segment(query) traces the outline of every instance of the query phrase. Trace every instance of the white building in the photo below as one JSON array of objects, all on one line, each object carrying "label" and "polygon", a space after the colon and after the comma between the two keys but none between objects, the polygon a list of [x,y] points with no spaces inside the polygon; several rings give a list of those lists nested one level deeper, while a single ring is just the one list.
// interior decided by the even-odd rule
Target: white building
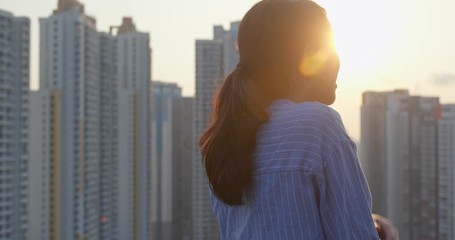
[{"label": "white building", "polygon": [[438,129],[438,153],[439,161],[438,169],[439,185],[438,183],[439,199],[438,205],[439,211],[439,239],[444,240],[455,239],[455,105],[453,104],[442,105]]},{"label": "white building", "polygon": [[116,56],[115,65],[117,70],[116,77],[117,81],[118,113],[118,165],[118,219],[118,239],[150,239],[151,223],[151,198],[151,188],[150,184],[151,168],[151,102],[151,51],[149,34],[136,31],[135,26],[131,18],[124,18],[121,26],[117,29],[116,42]]},{"label": "white building", "polygon": [[408,91],[399,90],[391,92],[366,92],[363,96],[361,128],[361,147],[360,156],[362,165],[369,183],[373,199],[373,212],[381,214],[391,219],[400,231],[400,239],[438,239],[438,229],[441,225],[438,221],[438,208],[442,196],[447,193],[443,192],[438,178],[446,178],[443,172],[438,172],[438,165],[441,160],[438,154],[438,120],[437,113],[440,107],[438,98],[430,97],[409,96]]},{"label": "white building", "polygon": [[218,226],[212,210],[209,195],[209,188],[207,178],[202,163],[198,145],[200,137],[208,126],[208,122],[212,111],[212,105],[213,95],[228,73],[233,70],[238,62],[238,56],[236,52],[235,42],[238,29],[238,23],[233,23],[230,30],[225,30],[220,26],[214,26],[214,40],[196,40],[196,81],[195,114],[195,124],[194,157],[192,170],[193,176],[193,191],[192,195],[193,211],[193,239],[214,239],[218,237]]},{"label": "white building", "polygon": [[0,239],[10,240],[19,240],[26,239],[27,227],[27,211],[28,191],[27,187],[28,169],[28,157],[29,83],[30,39],[30,22],[28,18],[20,17],[14,17],[11,13],[0,10]]},{"label": "white building", "polygon": [[40,51],[40,90],[32,94],[31,131],[31,165],[30,182],[32,191],[30,205],[30,239],[149,239],[150,233],[150,178],[150,83],[151,67],[149,34],[137,32],[130,18],[125,18],[116,35],[97,32],[94,19],[84,14],[84,6],[74,0],[60,0],[56,11],[50,17],[40,19],[41,32]]},{"label": "white building", "polygon": [[31,188],[33,192],[30,203],[30,239],[99,239],[99,205],[100,123],[99,38],[94,19],[84,14],[84,7],[76,1],[62,1],[58,3],[58,8],[50,17],[40,19],[40,91],[32,95],[31,122]]}]

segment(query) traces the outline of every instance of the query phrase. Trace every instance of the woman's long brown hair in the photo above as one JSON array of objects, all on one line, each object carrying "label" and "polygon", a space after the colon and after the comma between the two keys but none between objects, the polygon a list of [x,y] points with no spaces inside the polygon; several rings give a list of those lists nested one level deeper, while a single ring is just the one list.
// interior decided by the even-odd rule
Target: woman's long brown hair
[{"label": "woman's long brown hair", "polygon": [[294,78],[298,72],[304,46],[315,42],[320,37],[318,33],[327,30],[328,21],[325,15],[325,11],[314,2],[305,0],[263,0],[250,9],[243,19],[239,27],[237,43],[240,57],[240,61],[236,69],[229,74],[215,96],[212,115],[210,125],[201,138],[199,143],[211,189],[218,199],[229,205],[243,205],[242,196],[247,187],[251,184],[254,166],[253,155],[256,145],[256,135],[261,125],[268,121],[268,114],[266,110],[269,103],[276,99],[285,97],[289,86],[288,82]]}]

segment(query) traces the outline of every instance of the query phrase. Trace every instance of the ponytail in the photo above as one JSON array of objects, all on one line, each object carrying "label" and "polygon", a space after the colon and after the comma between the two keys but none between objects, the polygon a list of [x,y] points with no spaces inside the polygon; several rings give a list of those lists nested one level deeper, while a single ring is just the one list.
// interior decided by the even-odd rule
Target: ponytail
[{"label": "ponytail", "polygon": [[235,70],[228,75],[215,97],[214,106],[210,125],[201,138],[199,143],[206,171],[211,188],[216,197],[227,204],[232,205],[243,205],[242,197],[244,190],[251,184],[253,169],[253,161],[252,156],[256,146],[256,134],[259,127],[269,119],[266,110],[258,99],[254,97],[254,91],[251,91],[251,83],[245,67],[239,64]]}]

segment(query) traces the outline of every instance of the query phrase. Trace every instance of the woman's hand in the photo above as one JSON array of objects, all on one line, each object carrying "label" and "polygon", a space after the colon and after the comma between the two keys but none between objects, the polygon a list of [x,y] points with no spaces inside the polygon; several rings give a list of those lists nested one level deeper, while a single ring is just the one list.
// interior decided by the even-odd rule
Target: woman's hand
[{"label": "woman's hand", "polygon": [[399,240],[399,235],[398,231],[393,225],[391,221],[381,216],[376,214],[372,214],[372,217],[377,231],[379,235],[381,240]]}]

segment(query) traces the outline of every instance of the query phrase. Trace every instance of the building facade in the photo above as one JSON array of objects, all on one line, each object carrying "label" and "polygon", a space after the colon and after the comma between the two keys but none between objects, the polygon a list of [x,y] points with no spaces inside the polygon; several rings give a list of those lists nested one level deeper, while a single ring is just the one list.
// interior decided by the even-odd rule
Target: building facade
[{"label": "building facade", "polygon": [[410,239],[437,239],[438,235],[438,171],[437,169],[438,163],[437,146],[438,148],[437,135],[437,131],[438,119],[435,114],[440,107],[438,98],[413,96],[409,98],[409,158],[410,206]]},{"label": "building facade", "polygon": [[0,10],[0,239],[10,240],[19,240],[26,239],[27,228],[28,178],[28,138],[29,108],[29,78],[30,46],[30,19],[22,17],[16,17],[12,14],[8,12]]},{"label": "building facade", "polygon": [[[100,93],[99,62],[99,38],[94,19],[84,14],[84,6],[76,1],[59,1],[58,7],[50,17],[40,19],[40,92],[33,94],[32,122],[31,147],[34,152],[31,156],[34,167],[32,171],[43,171],[31,175],[33,188],[40,184],[43,191],[31,197],[31,228],[30,237],[37,239],[99,239],[99,201],[100,131]],[[33,136],[40,131],[41,136]]]},{"label": "building facade", "polygon": [[183,98],[174,99],[172,103],[172,130],[173,128],[172,136],[173,142],[172,147],[173,183],[172,181],[173,196],[174,196],[172,201],[173,209],[172,219],[173,231],[172,239],[190,240],[192,236],[192,204],[191,200],[192,188],[192,149],[194,137],[194,119],[194,97],[181,97]]},{"label": "building facade", "polygon": [[30,230],[29,239],[149,239],[150,233],[150,121],[150,101],[151,55],[149,34],[137,32],[131,19],[126,17],[115,34],[98,32],[96,28],[96,20],[84,13],[84,6],[75,0],[60,0],[57,9],[50,17],[40,19],[40,90],[32,93],[31,129],[30,134],[31,143],[30,150],[31,161],[30,186],[33,190],[30,197]]},{"label": "building facade", "polygon": [[403,213],[406,201],[409,197],[403,191],[406,179],[402,178],[409,173],[406,166],[408,157],[407,145],[408,139],[406,130],[408,126],[407,114],[402,103],[409,97],[408,91],[396,91],[392,92],[368,92],[363,94],[363,102],[361,110],[361,139],[360,160],[369,184],[373,200],[373,212],[389,217],[396,224],[399,229],[403,229],[401,225]]},{"label": "building facade", "polygon": [[233,70],[238,62],[238,56],[235,45],[238,23],[233,23],[230,30],[225,30],[220,26],[214,26],[214,36],[212,40],[196,40],[196,64],[195,119],[195,127],[192,174],[193,172],[193,179],[192,183],[193,187],[192,197],[193,211],[192,215],[193,221],[193,239],[213,239],[218,237],[218,228],[217,223],[212,211],[209,195],[209,190],[208,183],[198,146],[199,139],[208,125],[212,109],[212,102],[214,93],[229,72]]},{"label": "building facade", "polygon": [[181,88],[176,84],[153,81],[153,117],[152,130],[153,134],[152,169],[152,222],[153,226],[152,231],[153,239],[164,239],[162,240],[173,239],[172,234],[178,230],[173,227],[173,213],[174,209],[173,202],[174,200],[173,183],[175,176],[173,173],[174,164],[173,166],[173,120],[174,118],[172,108],[173,101],[181,97]]},{"label": "building facade", "polygon": [[118,125],[117,121],[118,117],[118,112],[117,108],[118,104],[117,85],[116,52],[116,44],[115,37],[107,33],[99,33],[100,49],[100,82],[102,87],[100,89],[100,137],[100,162],[99,166],[100,174],[99,198],[100,220],[100,228],[99,239],[103,240],[116,239],[119,232],[117,225],[119,218],[117,207],[118,195],[116,192],[118,185],[118,173],[117,169],[118,159]]},{"label": "building facade", "polygon": [[194,98],[186,97],[181,97],[181,89],[177,84],[154,81],[153,86],[153,123],[152,186],[152,239],[161,239],[165,240],[178,239],[192,239],[192,204],[191,200],[192,188],[191,184],[192,176],[192,145],[194,136],[193,131],[193,124]]},{"label": "building facade", "polygon": [[150,239],[151,231],[151,188],[150,184],[151,178],[151,114],[151,57],[150,38],[148,33],[138,32],[131,18],[124,18],[121,26],[118,27],[116,37],[116,55],[115,66],[117,70],[117,100],[118,158],[117,168],[118,184],[118,206],[118,223],[117,227],[119,232],[118,239]]},{"label": "building facade", "polygon": [[439,219],[438,223],[439,231],[439,239],[444,240],[455,239],[455,104],[448,104],[446,105],[442,105],[439,117],[438,130],[438,156],[439,160],[438,165],[438,178],[439,182],[438,187],[438,197]]}]

